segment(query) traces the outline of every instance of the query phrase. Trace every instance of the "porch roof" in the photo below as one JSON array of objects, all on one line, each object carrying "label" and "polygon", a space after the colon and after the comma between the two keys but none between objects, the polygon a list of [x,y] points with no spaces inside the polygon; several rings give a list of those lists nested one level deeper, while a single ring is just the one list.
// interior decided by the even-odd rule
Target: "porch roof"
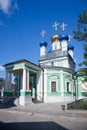
[{"label": "porch roof", "polygon": [[13,62],[8,63],[2,66],[6,67],[10,65],[12,65],[22,63],[29,63],[37,67],[38,67],[42,68],[40,66],[29,61],[25,59],[19,59],[21,60],[17,60]]},{"label": "porch roof", "polygon": [[20,73],[21,74],[23,70],[23,68],[27,68],[31,71],[29,72],[35,72],[36,73],[41,70],[43,69],[40,67],[40,66],[33,63],[25,59],[21,59],[19,60],[5,64],[4,66],[7,71],[15,73]]}]

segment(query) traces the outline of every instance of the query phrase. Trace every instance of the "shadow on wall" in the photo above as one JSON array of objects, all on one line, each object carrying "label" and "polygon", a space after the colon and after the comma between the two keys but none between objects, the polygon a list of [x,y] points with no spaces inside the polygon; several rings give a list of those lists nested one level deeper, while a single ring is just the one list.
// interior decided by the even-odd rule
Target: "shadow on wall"
[{"label": "shadow on wall", "polygon": [[6,123],[0,122],[0,130],[69,130],[60,125],[54,122],[49,122],[51,121],[47,122],[23,122],[17,123],[19,122],[10,123]]}]

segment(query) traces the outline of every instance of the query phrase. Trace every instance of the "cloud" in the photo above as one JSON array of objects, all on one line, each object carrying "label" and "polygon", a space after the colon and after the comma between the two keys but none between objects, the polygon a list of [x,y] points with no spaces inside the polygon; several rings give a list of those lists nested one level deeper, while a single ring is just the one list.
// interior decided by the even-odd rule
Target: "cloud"
[{"label": "cloud", "polygon": [[0,65],[0,71],[4,71],[6,69],[4,67]]},{"label": "cloud", "polygon": [[9,9],[11,5],[11,1],[13,0],[0,0],[0,8],[3,12],[4,13],[8,14],[9,13]]},{"label": "cloud", "polygon": [[10,14],[12,10],[13,11],[14,9],[18,10],[19,9],[17,3],[16,4],[15,0],[0,0],[0,10],[5,14]]}]

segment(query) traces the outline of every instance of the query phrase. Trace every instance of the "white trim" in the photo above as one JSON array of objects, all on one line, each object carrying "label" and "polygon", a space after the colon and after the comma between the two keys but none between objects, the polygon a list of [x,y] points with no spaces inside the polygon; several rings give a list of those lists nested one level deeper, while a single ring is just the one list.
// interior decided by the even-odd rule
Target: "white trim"
[{"label": "white trim", "polygon": [[23,71],[23,90],[26,90],[26,68],[24,68]]},{"label": "white trim", "polygon": [[27,80],[27,85],[26,88],[27,86],[26,90],[29,90],[29,70],[27,70],[27,78],[26,76]]},{"label": "white trim", "polygon": [[64,83],[63,74],[63,70],[60,70],[60,79],[61,91],[61,96],[65,97],[64,96]]}]

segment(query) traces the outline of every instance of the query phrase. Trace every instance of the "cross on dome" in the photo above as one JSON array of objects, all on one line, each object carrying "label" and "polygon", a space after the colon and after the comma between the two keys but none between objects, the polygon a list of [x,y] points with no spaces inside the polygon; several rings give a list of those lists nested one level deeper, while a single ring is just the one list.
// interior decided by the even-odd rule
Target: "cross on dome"
[{"label": "cross on dome", "polygon": [[46,31],[44,30],[43,29],[41,33],[39,33],[43,36],[41,37],[44,38]]},{"label": "cross on dome", "polygon": [[64,32],[66,26],[68,25],[63,22],[61,26],[60,26]]},{"label": "cross on dome", "polygon": [[56,32],[58,29],[59,23],[55,22],[54,23],[52,26],[55,30]]}]

